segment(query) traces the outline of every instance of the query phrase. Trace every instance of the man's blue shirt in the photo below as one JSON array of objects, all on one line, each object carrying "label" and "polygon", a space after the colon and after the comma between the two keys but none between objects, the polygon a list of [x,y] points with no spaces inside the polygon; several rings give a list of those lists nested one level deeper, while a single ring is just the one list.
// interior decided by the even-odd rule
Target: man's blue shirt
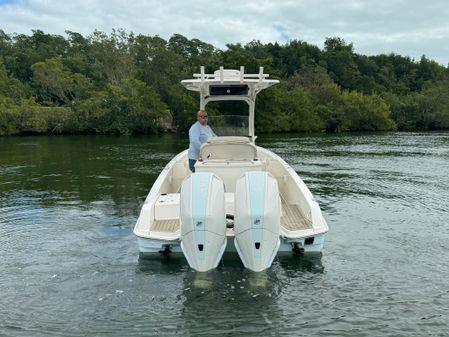
[{"label": "man's blue shirt", "polygon": [[199,160],[199,154],[201,145],[207,141],[209,137],[213,137],[216,136],[212,130],[208,125],[201,125],[198,121],[193,124],[189,130],[189,137],[190,143],[188,151],[188,158],[194,160]]}]

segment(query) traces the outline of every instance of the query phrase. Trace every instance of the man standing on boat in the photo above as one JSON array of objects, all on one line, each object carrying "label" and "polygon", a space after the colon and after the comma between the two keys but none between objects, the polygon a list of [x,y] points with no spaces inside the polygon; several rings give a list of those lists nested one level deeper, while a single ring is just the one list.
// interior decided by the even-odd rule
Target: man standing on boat
[{"label": "man standing on boat", "polygon": [[196,162],[199,158],[200,149],[201,145],[207,141],[209,137],[214,137],[216,136],[212,129],[207,125],[208,121],[208,116],[206,110],[199,110],[197,114],[197,122],[194,123],[189,130],[189,137],[190,143],[188,151],[189,167],[192,172],[195,172],[195,168],[194,166]]}]

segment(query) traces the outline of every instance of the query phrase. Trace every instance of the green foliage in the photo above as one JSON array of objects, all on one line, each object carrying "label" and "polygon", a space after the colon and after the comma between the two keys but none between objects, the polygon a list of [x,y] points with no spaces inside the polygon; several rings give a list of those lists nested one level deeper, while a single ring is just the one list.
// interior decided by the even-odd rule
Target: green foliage
[{"label": "green foliage", "polygon": [[[449,69],[423,56],[418,61],[395,54],[370,56],[356,54],[353,45],[338,37],[327,38],[323,49],[299,40],[293,40],[283,45],[276,43],[264,44],[256,40],[246,44],[230,44],[222,50],[202,41],[175,34],[167,41],[157,36],[134,35],[123,30],[113,30],[111,34],[97,31],[86,37],[68,30],[65,37],[34,30],[31,35],[17,34],[9,35],[0,29],[0,135],[31,133],[110,133],[114,134],[155,133],[168,129],[186,132],[194,120],[199,105],[198,95],[184,89],[180,84],[181,79],[190,78],[203,64],[209,74],[221,66],[238,69],[245,65],[245,73],[257,73],[260,66],[274,78],[281,79],[281,85],[270,88],[259,95],[257,101],[256,132],[325,131],[330,132],[349,131],[449,129]],[[220,106],[211,105],[208,110],[211,115],[218,113]],[[230,110],[240,111],[238,106]]]},{"label": "green foliage", "polygon": [[130,44],[134,38],[133,34],[129,35],[122,30],[114,30],[109,36],[102,32],[96,31],[88,38],[90,46],[87,60],[90,64],[88,76],[92,78],[99,86],[103,87],[108,84],[116,85],[124,79],[134,77],[136,72],[133,58],[130,52]]},{"label": "green foliage", "polygon": [[420,98],[419,103],[420,109],[422,113],[423,128],[432,130],[449,129],[449,80],[444,80],[442,81],[438,81],[430,84],[425,87]]},{"label": "green foliage", "polygon": [[255,118],[255,125],[256,133],[290,132],[290,118],[282,111],[281,100],[282,90],[278,87],[275,86],[264,92],[259,96],[256,102],[256,112],[263,111],[265,113],[256,113]]},{"label": "green foliage", "polygon": [[324,56],[329,74],[334,81],[346,89],[354,88],[358,80],[360,73],[355,61],[355,56],[352,44],[346,44],[344,40],[337,37],[326,39],[325,43]]},{"label": "green foliage", "polygon": [[19,114],[19,110],[18,108],[11,99],[4,96],[0,95],[0,136],[17,134],[19,131],[17,127],[17,119]]},{"label": "green foliage", "polygon": [[289,119],[290,131],[317,131],[322,129],[322,124],[316,112],[312,103],[312,100],[308,91],[302,87],[298,87],[290,91],[284,91],[280,103],[281,103],[282,111]]},{"label": "green foliage", "polygon": [[382,98],[376,95],[365,95],[355,92],[344,91],[342,95],[343,104],[340,108],[339,114],[342,121],[338,128],[342,131],[366,131],[387,130],[391,130],[395,129],[395,123],[390,119],[388,106]]},{"label": "green foliage", "polygon": [[39,30],[33,30],[33,34],[29,36],[23,34],[15,35],[13,37],[0,34],[0,40],[9,47],[1,50],[0,48],[0,57],[3,57],[3,61],[6,67],[11,74],[18,79],[25,82],[29,82],[32,75],[31,66],[35,63],[52,57],[66,55],[68,44],[63,36],[46,34]]},{"label": "green foliage", "polygon": [[57,134],[65,132],[70,132],[75,117],[72,109],[63,107],[46,107],[38,106],[32,103],[25,103],[20,106],[20,114],[17,116],[19,133],[38,133]]},{"label": "green foliage", "polygon": [[89,130],[104,134],[130,134],[134,132],[149,133],[154,133],[162,129],[165,123],[170,116],[164,103],[160,101],[159,96],[143,82],[135,79],[130,79],[123,82],[120,86],[110,84],[104,89],[95,93],[88,99],[82,102],[75,108],[78,114],[79,126],[82,131],[91,128],[93,129]]},{"label": "green foliage", "polygon": [[399,97],[390,92],[382,93],[383,100],[389,105],[391,111],[391,115],[392,119],[396,122],[398,130],[410,130],[423,129],[420,125],[422,119],[420,110],[419,101],[421,94],[417,93],[410,93],[405,96]]},{"label": "green foliage", "polygon": [[72,109],[60,107],[43,107],[38,105],[32,100],[23,100],[18,106],[7,98],[0,96],[0,135],[26,134],[31,133],[44,133],[53,134],[73,131],[71,127],[74,122],[75,116]]},{"label": "green foliage", "polygon": [[213,63],[214,57],[216,60],[216,65],[210,64],[216,68],[219,66],[218,59],[216,56],[217,51],[214,46],[201,41],[197,39],[190,40],[180,34],[175,34],[168,40],[168,49],[181,57],[184,63],[188,64],[189,70],[196,70],[200,64],[201,65]]},{"label": "green foliage", "polygon": [[32,82],[38,95],[37,100],[44,104],[57,105],[57,106],[75,103],[76,100],[88,97],[88,93],[92,88],[91,81],[83,75],[78,73],[72,73],[64,69],[63,63],[61,57],[54,57],[41,62],[34,63],[31,67],[33,74]]},{"label": "green foliage", "polygon": [[14,103],[18,104],[21,100],[30,96],[29,90],[22,82],[15,78],[8,75],[4,66],[0,61],[0,94],[11,99]]}]

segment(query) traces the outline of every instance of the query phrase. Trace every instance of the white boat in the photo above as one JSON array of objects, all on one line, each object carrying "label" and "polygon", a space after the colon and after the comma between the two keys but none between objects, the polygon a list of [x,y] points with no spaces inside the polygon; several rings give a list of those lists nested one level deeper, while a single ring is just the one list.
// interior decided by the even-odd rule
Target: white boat
[{"label": "white boat", "polygon": [[261,271],[269,268],[277,254],[297,252],[309,253],[322,251],[324,240],[328,227],[318,204],[307,187],[294,170],[281,158],[271,151],[255,145],[254,118],[256,97],[259,92],[280,82],[269,78],[261,66],[259,74],[245,74],[243,66],[238,70],[227,70],[222,67],[213,74],[206,74],[202,66],[201,71],[191,79],[180,81],[187,89],[200,92],[200,109],[204,109],[210,101],[242,101],[248,104],[249,114],[236,120],[247,119],[244,124],[245,136],[235,136],[236,128],[230,128],[222,121],[215,126],[209,123],[217,135],[219,130],[232,130],[233,136],[220,135],[209,139],[200,149],[200,158],[195,165],[195,173],[190,172],[186,150],[175,156],[164,168],[153,185],[144,203],[134,229],[141,254],[184,254],[190,266],[197,271],[206,271],[217,267],[225,251],[238,253],[245,267],[254,271]]}]

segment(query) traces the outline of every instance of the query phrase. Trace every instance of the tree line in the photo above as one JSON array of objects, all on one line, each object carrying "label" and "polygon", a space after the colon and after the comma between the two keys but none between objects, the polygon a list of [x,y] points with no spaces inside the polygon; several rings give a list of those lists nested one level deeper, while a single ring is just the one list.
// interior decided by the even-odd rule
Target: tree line
[{"label": "tree line", "polygon": [[[39,133],[47,134],[70,133],[126,134],[163,132],[169,129],[185,132],[194,120],[199,104],[197,94],[188,91],[179,84],[182,79],[190,78],[203,64],[209,74],[221,66],[237,69],[243,64],[247,73],[256,73],[261,65],[271,78],[281,79],[281,84],[261,93],[256,103],[256,132],[324,131],[430,130],[449,129],[449,69],[423,56],[419,61],[395,54],[368,56],[355,53],[353,45],[338,37],[327,38],[323,49],[297,39],[284,44],[253,41],[247,44],[228,44],[224,50],[202,41],[175,34],[167,41],[158,36],[137,35],[121,30],[114,30],[109,34],[97,31],[86,37],[76,32],[66,31],[66,37],[33,30],[31,35],[6,33],[0,29],[0,135]],[[219,107],[211,107],[211,114],[218,113]]]}]

